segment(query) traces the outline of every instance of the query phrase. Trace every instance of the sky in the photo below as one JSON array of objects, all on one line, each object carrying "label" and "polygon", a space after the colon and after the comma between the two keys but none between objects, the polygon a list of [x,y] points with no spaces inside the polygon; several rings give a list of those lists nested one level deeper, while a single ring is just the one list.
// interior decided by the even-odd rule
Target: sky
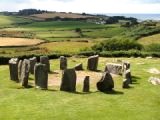
[{"label": "sky", "polygon": [[44,10],[62,12],[68,12],[83,13],[81,12],[90,13],[102,13],[100,14],[107,13],[160,13],[160,0],[0,0],[0,11],[17,11],[22,9],[33,8]]}]

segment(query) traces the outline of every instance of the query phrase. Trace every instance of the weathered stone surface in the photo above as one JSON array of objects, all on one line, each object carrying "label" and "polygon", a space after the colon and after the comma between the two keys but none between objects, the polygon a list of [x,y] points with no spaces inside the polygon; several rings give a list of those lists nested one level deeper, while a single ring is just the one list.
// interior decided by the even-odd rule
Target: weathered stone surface
[{"label": "weathered stone surface", "polygon": [[30,61],[26,59],[24,59],[22,63],[21,76],[21,80],[20,80],[22,84],[23,87],[28,87],[28,81],[29,75],[30,65]]},{"label": "weathered stone surface", "polygon": [[113,74],[122,75],[122,65],[121,64],[111,63],[107,63],[105,69],[105,71],[109,71],[108,72]]},{"label": "weathered stone surface", "polygon": [[62,74],[62,80],[60,88],[61,91],[75,92],[76,90],[76,74],[75,69],[65,69]]},{"label": "weathered stone surface", "polygon": [[123,61],[122,66],[123,71],[130,69],[130,62],[126,61]]},{"label": "weathered stone surface", "polygon": [[100,81],[98,82],[97,83],[97,89],[102,92],[105,92],[113,90],[111,89],[114,88],[114,82],[112,78],[112,77],[108,71],[107,71],[105,72],[104,72],[102,77]]},{"label": "weathered stone surface", "polygon": [[90,77],[91,76],[86,76],[83,83],[83,92],[89,92],[90,87],[90,83],[89,85],[90,81],[89,79]]},{"label": "weathered stone surface", "polygon": [[124,73],[123,78],[124,76],[123,83],[123,88],[129,88],[129,84],[133,83],[132,82],[131,73],[129,68],[128,70],[124,71]]},{"label": "weathered stone surface", "polygon": [[18,75],[18,58],[13,58],[9,60],[9,65],[10,75],[10,79],[14,81],[19,82]]},{"label": "weathered stone surface", "polygon": [[160,78],[152,77],[150,77],[148,81],[152,84],[155,85],[160,85]]},{"label": "weathered stone surface", "polygon": [[35,72],[34,70],[35,80],[35,84],[36,88],[45,89],[49,88],[48,87],[48,70],[46,65],[45,64],[37,63],[35,66]]},{"label": "weathered stone surface", "polygon": [[40,63],[45,64],[47,68],[48,72],[50,72],[50,64],[48,56],[40,56]]},{"label": "weathered stone surface", "polygon": [[34,74],[34,67],[37,62],[37,59],[38,58],[34,57],[29,59],[30,61],[30,73],[33,74]]},{"label": "weathered stone surface", "polygon": [[68,69],[67,68],[67,58],[63,56],[60,56],[60,70]]},{"label": "weathered stone surface", "polygon": [[88,60],[87,69],[92,71],[96,71],[97,70],[99,57],[98,55],[94,55],[96,56],[92,56],[88,58]]},{"label": "weathered stone surface", "polygon": [[73,68],[78,71],[83,70],[83,64],[81,63],[79,64],[78,64]]},{"label": "weathered stone surface", "polygon": [[20,83],[21,81],[21,79],[22,67],[23,60],[20,60],[18,63],[18,77]]}]

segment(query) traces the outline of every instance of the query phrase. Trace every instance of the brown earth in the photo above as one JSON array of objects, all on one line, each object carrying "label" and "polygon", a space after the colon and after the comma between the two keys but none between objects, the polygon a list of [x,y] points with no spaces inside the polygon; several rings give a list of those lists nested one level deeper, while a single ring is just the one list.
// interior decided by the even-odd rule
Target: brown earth
[{"label": "brown earth", "polygon": [[54,18],[58,16],[58,17],[63,18],[74,18],[72,19],[81,18],[93,18],[93,16],[85,15],[78,14],[74,13],[70,13],[56,12],[51,12],[53,13],[48,13],[36,14],[29,16],[31,19],[35,19],[33,18],[41,20],[49,18]]},{"label": "brown earth", "polygon": [[43,40],[35,39],[20,38],[14,38],[4,37],[0,37],[0,47],[7,46],[27,46],[34,45],[44,42]]}]

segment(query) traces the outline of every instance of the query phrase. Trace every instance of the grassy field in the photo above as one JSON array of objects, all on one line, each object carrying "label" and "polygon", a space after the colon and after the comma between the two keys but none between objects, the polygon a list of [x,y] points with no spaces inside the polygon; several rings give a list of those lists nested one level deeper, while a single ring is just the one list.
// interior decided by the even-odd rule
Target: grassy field
[{"label": "grassy field", "polygon": [[10,16],[0,15],[0,28],[7,27],[15,27],[12,25],[26,22],[31,22],[31,20],[26,19],[19,17]]},{"label": "grassy field", "polygon": [[[71,93],[63,92],[59,91],[59,85],[49,86],[49,89],[45,91],[33,88],[25,89],[21,88],[20,84],[15,83],[9,80],[9,73],[8,66],[0,66],[0,70],[1,74],[0,79],[0,120],[15,120],[20,119],[27,120],[31,119],[38,120],[36,119],[45,120],[76,120],[105,120],[154,120],[159,120],[160,116],[158,115],[160,107],[160,92],[159,94],[160,87],[151,84],[147,81],[150,76],[156,76],[160,77],[160,75],[156,75],[148,73],[148,69],[152,68],[156,68],[160,70],[159,59],[153,59],[131,58],[118,58],[121,60],[126,60],[131,62],[131,67],[132,75],[134,83],[132,84],[130,89],[122,89],[122,77],[118,76],[114,76],[115,86],[115,94],[107,94],[98,92],[95,86],[95,82],[93,80],[97,74],[93,72],[93,76],[91,76],[91,92],[87,94],[82,92],[82,84],[80,83],[77,84],[77,93]],[[80,62],[84,63],[84,68],[86,68],[86,58],[68,58],[69,67],[72,67],[76,64]],[[115,61],[116,58],[100,58],[99,65],[99,70],[103,70],[106,62],[110,62]],[[51,68],[53,72],[59,70],[59,60],[51,60]],[[30,85],[32,85],[34,77],[30,75]],[[49,76],[53,75],[53,79],[57,74],[51,74]],[[59,72],[58,76],[62,76]]]},{"label": "grassy field", "polygon": [[160,44],[160,34],[157,34],[150,36],[139,39],[138,42],[144,45],[147,45],[155,43],[156,44]]}]

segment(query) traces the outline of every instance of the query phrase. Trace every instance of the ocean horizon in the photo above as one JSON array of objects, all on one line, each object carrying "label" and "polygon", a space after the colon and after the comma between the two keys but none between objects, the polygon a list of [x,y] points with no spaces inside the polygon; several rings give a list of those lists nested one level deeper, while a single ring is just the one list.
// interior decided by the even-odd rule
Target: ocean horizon
[{"label": "ocean horizon", "polygon": [[136,18],[140,21],[149,20],[160,20],[160,14],[132,14],[118,13],[106,13],[103,15],[112,16],[119,16],[132,17]]}]

